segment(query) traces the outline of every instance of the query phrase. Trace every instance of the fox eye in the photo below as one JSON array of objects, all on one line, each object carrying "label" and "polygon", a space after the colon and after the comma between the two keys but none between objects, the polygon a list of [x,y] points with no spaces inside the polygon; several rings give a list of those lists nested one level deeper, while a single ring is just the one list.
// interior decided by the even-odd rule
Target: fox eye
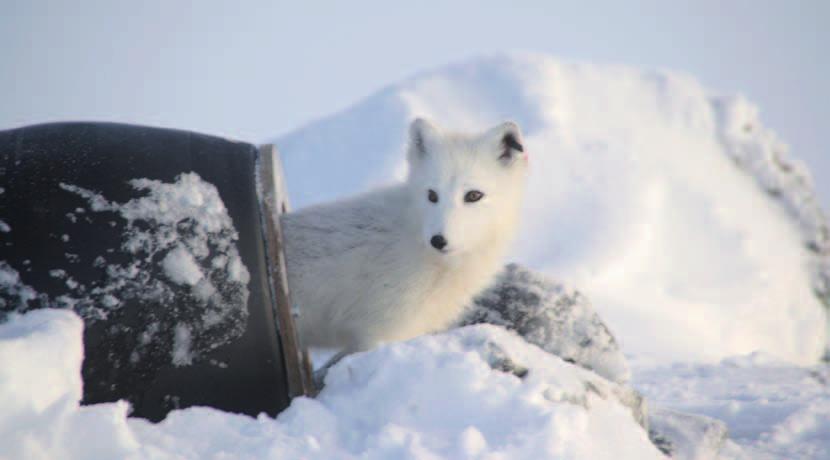
[{"label": "fox eye", "polygon": [[433,190],[431,188],[428,192],[427,197],[429,201],[433,203],[437,203],[439,198],[438,199],[438,194]]},{"label": "fox eye", "polygon": [[468,203],[471,203],[479,201],[484,195],[483,193],[477,190],[471,190],[466,193],[464,197],[464,201]]}]

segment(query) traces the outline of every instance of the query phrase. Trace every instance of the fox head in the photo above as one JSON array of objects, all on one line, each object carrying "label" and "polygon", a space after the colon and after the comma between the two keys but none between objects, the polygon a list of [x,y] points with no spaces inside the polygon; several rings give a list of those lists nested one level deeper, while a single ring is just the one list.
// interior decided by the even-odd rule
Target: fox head
[{"label": "fox head", "polygon": [[411,196],[420,217],[423,243],[433,251],[448,257],[467,252],[486,244],[500,244],[512,235],[520,208],[527,168],[527,159],[519,126],[512,122],[504,122],[482,133],[466,134],[445,131],[425,119],[419,118],[411,123],[408,151],[409,175],[407,179]]}]

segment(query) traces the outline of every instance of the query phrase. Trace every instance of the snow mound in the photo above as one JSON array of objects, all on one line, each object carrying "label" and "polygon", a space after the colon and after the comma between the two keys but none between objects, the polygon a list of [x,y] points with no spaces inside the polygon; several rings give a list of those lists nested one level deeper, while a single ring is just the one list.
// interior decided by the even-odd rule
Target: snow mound
[{"label": "snow mound", "polygon": [[494,324],[513,330],[529,342],[565,360],[589,369],[610,380],[620,383],[627,382],[630,377],[628,365],[612,334],[596,313],[587,298],[579,292],[568,288],[546,277],[514,264],[510,264],[500,273],[493,286],[478,296],[461,321],[461,325],[483,323]]},{"label": "snow mound", "polygon": [[37,310],[24,315],[11,317],[8,323],[0,325],[0,380],[0,405],[3,409],[3,419],[0,423],[0,431],[15,429],[13,421],[18,417],[23,418],[29,413],[41,412],[62,399],[80,399],[82,382],[79,367],[83,357],[83,347],[81,333],[83,326],[78,317],[70,312],[57,310]]},{"label": "snow mound", "polygon": [[84,459],[126,458],[126,454],[138,445],[128,430],[126,418],[128,405],[123,402],[79,409],[78,403],[82,395],[81,363],[83,358],[82,321],[72,311],[43,309],[20,315],[13,314],[7,323],[0,325],[0,432],[0,459]]},{"label": "snow mound", "polygon": [[448,127],[463,130],[479,129],[503,119],[513,119],[522,126],[531,166],[522,230],[511,258],[583,290],[615,333],[624,351],[664,361],[691,360],[714,362],[725,357],[760,350],[797,363],[814,363],[822,356],[827,340],[827,315],[821,301],[830,289],[826,220],[819,207],[806,170],[787,156],[779,141],[757,120],[757,109],[742,99],[715,95],[689,76],[665,71],[644,71],[627,67],[569,63],[534,54],[513,54],[480,59],[428,72],[389,87],[347,110],[278,138],[293,204],[304,206],[358,192],[406,173],[403,151],[407,123],[416,116],[427,116]]},{"label": "snow mound", "polygon": [[283,458],[335,459],[442,458],[491,458],[636,459],[663,458],[618,395],[620,388],[593,373],[564,362],[500,328],[484,324],[395,344],[347,358],[330,370],[326,387],[316,400],[299,398],[275,420],[262,415],[256,419],[201,407],[175,411],[157,425],[138,419],[126,419],[128,405],[124,402],[78,407],[81,394],[82,322],[70,311],[40,310],[10,317],[0,328],[0,401],[0,458],[126,459]]}]

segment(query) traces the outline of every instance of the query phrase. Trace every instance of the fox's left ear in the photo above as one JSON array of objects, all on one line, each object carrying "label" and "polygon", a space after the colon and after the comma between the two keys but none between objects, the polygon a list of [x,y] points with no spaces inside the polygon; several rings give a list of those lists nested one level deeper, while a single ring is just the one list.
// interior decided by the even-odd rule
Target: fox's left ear
[{"label": "fox's left ear", "polygon": [[409,129],[410,136],[408,148],[408,159],[410,164],[415,164],[430,154],[440,137],[439,130],[436,126],[427,119],[418,117],[412,122]]},{"label": "fox's left ear", "polygon": [[498,155],[498,160],[504,164],[511,164],[520,154],[524,152],[524,143],[520,128],[515,122],[507,121],[489,130],[484,136],[491,145],[495,145]]}]

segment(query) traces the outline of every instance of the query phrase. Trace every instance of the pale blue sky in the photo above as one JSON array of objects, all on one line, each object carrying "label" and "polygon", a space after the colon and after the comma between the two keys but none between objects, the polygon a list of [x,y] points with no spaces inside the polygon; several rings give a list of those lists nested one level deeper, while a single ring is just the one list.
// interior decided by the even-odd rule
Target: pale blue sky
[{"label": "pale blue sky", "polygon": [[358,1],[340,2],[192,1],[48,1],[3,0],[0,9],[0,129],[43,121],[85,119],[131,122],[198,130],[258,142],[345,107],[383,86],[419,71],[461,59],[502,50],[535,50],[570,59],[678,69],[695,75],[711,88],[726,93],[742,92],[762,107],[762,119],[793,147],[793,153],[810,164],[826,205],[830,208],[830,152],[823,137],[830,126],[830,1],[776,1],[508,2]]}]

